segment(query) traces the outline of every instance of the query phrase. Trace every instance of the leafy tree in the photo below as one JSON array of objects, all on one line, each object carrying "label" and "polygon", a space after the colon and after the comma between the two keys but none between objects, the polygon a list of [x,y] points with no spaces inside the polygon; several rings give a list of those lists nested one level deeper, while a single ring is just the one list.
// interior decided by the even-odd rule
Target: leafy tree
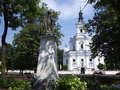
[{"label": "leafy tree", "polygon": [[89,31],[95,34],[92,39],[93,43],[91,44],[92,56],[94,58],[99,55],[100,56],[104,56],[107,69],[120,69],[120,46],[119,48],[120,44],[120,39],[119,41],[120,35],[120,9],[119,5],[120,1],[118,0],[88,0],[91,1],[96,1],[96,2],[94,6],[94,7],[96,11],[95,10],[95,15],[93,19],[94,20],[89,20],[89,24],[87,26]]},{"label": "leafy tree", "polygon": [[21,32],[15,35],[13,43],[14,43],[15,49],[16,54],[15,52],[14,68],[15,67],[14,69],[20,69],[22,71],[26,69],[31,69],[29,70],[34,69],[36,68],[38,53],[39,44],[40,40],[39,41],[40,37],[39,34],[40,34],[39,30],[33,25],[27,25]]},{"label": "leafy tree", "polygon": [[39,0],[0,0],[0,17],[3,17],[3,19],[0,19],[4,21],[4,29],[1,42],[2,42],[2,72],[3,80],[5,80],[5,74],[6,64],[5,66],[6,60],[5,56],[6,54],[6,45],[7,47],[6,39],[7,33],[10,27],[11,28],[15,30],[18,26],[23,26],[27,23],[33,22],[34,20],[35,15],[36,17],[36,13],[38,6]]},{"label": "leafy tree", "polygon": [[48,26],[44,25],[47,23],[47,18],[46,16],[48,12],[49,12],[54,23],[54,26],[52,28],[53,32],[51,33],[55,33],[57,37],[57,42],[59,45],[60,39],[62,35],[59,30],[60,30],[60,27],[57,21],[58,19],[58,14],[59,16],[58,12],[56,12],[52,10],[49,10],[43,3],[43,7],[38,9],[37,16],[35,22],[31,23],[33,24],[28,24],[19,32],[21,33],[16,34],[14,38],[13,44],[14,44],[16,54],[15,55],[15,59],[14,64],[16,68],[14,69],[20,69],[22,71],[26,69],[36,70],[37,63],[39,51],[40,41],[40,37],[41,35],[46,33],[48,32],[47,29]]},{"label": "leafy tree", "polygon": [[1,66],[2,62],[1,64],[2,52],[2,47],[0,45],[0,73],[1,71]]},{"label": "leafy tree", "polygon": [[7,59],[6,64],[6,69],[9,70],[7,69],[12,70],[13,68],[13,64],[14,60],[13,56],[14,58],[14,53],[15,53],[13,45],[9,44],[7,46],[7,54],[6,61]]}]

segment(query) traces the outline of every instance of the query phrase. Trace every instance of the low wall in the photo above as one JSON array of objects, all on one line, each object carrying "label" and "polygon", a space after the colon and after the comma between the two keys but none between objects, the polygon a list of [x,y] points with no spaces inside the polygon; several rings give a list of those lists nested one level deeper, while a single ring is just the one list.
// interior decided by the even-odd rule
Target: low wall
[{"label": "low wall", "polygon": [[[70,71],[66,71],[62,70],[63,71],[58,71],[58,74],[77,74],[77,75],[81,73],[79,70]],[[105,74],[110,75],[114,75],[119,72],[120,72],[120,70],[115,70],[117,71],[103,71]],[[11,74],[11,73],[14,74],[19,74],[20,71],[18,70],[8,70],[8,73]],[[85,70],[85,74],[92,74],[96,71],[87,70],[86,72]],[[32,70],[24,70],[23,73],[34,73],[34,71]]]},{"label": "low wall", "polygon": [[[80,71],[76,70],[77,71],[58,71],[59,74],[80,74]],[[119,72],[120,72],[119,70],[115,70],[117,71],[102,71],[106,74],[109,75],[114,75]],[[92,71],[88,70],[90,71],[85,71],[85,74],[92,74],[96,71]]]}]

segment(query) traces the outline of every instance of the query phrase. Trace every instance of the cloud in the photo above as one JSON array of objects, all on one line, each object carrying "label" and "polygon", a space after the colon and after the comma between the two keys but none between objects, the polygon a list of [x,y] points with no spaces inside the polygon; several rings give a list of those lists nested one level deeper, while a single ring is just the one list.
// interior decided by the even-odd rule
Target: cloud
[{"label": "cloud", "polygon": [[[43,2],[47,3],[49,8],[54,9],[52,10],[60,11],[60,18],[63,19],[68,19],[72,18],[70,19],[78,17],[78,15],[80,8],[83,8],[85,6],[86,2],[86,0],[68,0],[68,2],[62,3],[57,2],[57,0],[43,0]],[[83,11],[84,15],[84,16],[88,16],[88,14],[93,14],[93,9],[92,5],[90,5],[88,4],[84,9]]]}]

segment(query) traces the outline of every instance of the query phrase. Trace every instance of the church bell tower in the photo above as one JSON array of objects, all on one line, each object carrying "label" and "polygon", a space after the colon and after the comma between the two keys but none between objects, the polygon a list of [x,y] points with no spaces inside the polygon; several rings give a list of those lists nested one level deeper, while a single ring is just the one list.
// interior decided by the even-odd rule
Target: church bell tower
[{"label": "church bell tower", "polygon": [[81,10],[80,9],[78,21],[76,25],[76,30],[77,28],[76,35],[76,39],[75,46],[77,51],[82,50],[84,50],[84,46],[85,48],[84,44],[85,42],[84,41],[86,40],[84,40],[86,32],[84,20],[83,22],[83,14]]},{"label": "church bell tower", "polygon": [[77,30],[77,34],[82,34],[86,32],[84,24],[85,24],[83,20],[83,14],[81,10],[80,9],[78,21],[76,25]]}]

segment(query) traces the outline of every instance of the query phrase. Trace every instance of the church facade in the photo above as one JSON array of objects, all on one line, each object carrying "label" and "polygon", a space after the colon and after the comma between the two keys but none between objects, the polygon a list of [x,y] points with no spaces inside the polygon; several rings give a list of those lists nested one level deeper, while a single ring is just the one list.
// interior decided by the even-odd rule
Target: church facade
[{"label": "church facade", "polygon": [[65,47],[64,51],[63,60],[63,64],[68,66],[68,70],[81,70],[81,68],[85,68],[85,70],[94,70],[92,69],[96,70],[98,69],[97,67],[99,63],[105,64],[104,63],[104,58],[102,57],[97,57],[94,59],[91,58],[91,54],[90,45],[92,41],[91,39],[92,37],[88,35],[88,33],[85,27],[85,24],[83,20],[82,12],[80,10],[79,14],[79,18],[78,21],[76,25],[76,34],[72,37],[70,39],[69,44],[69,48],[67,47]]}]

